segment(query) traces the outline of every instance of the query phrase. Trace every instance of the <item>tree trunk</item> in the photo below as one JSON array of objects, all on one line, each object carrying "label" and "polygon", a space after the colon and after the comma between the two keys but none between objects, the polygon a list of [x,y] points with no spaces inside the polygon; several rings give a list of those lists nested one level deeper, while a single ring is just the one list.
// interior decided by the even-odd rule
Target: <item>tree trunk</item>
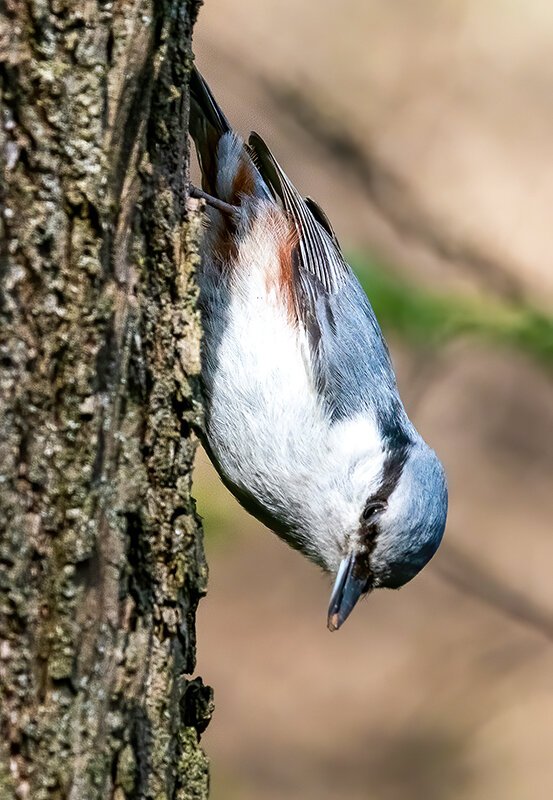
[{"label": "tree trunk", "polygon": [[103,2],[93,0],[0,0],[0,269],[2,285],[0,320],[0,670],[2,711],[0,737],[0,798],[4,800],[185,799],[207,797],[207,763],[197,741],[211,714],[211,691],[198,680],[185,679],[195,666],[195,609],[207,583],[200,528],[190,496],[195,426],[200,414],[198,387],[200,333],[194,280],[199,220],[186,210],[190,44],[197,0]]}]

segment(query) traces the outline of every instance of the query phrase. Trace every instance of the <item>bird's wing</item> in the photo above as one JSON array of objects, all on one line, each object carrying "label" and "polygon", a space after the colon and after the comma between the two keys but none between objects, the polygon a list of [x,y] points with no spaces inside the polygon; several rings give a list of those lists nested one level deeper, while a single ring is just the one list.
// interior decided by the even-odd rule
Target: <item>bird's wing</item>
[{"label": "bird's wing", "polygon": [[325,212],[316,202],[313,198],[306,196],[303,200],[314,218],[326,231],[332,240],[336,248],[341,252],[338,239]]},{"label": "bird's wing", "polygon": [[297,314],[307,333],[315,384],[335,420],[358,413],[367,408],[375,411],[384,433],[394,428],[403,412],[388,351],[372,308],[363,290],[342,254],[336,237],[326,215],[313,200],[302,198],[260,137],[252,132],[249,141],[249,150],[260,173],[275,199],[281,203],[295,227],[298,241],[293,253],[292,281]]},{"label": "bird's wing", "polygon": [[275,198],[279,199],[294,225],[298,236],[298,251],[297,256],[301,270],[315,276],[327,293],[336,290],[346,279],[349,269],[341,253],[327,217],[319,206],[310,199],[304,200],[288,178],[258,133],[251,133],[248,144],[254,162]]}]

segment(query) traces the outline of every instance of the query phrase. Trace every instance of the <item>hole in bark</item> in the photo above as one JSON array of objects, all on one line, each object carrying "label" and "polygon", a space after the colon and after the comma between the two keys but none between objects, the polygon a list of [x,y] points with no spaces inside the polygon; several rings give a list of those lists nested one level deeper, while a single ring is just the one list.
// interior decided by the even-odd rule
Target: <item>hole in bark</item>
[{"label": "hole in bark", "polygon": [[91,556],[75,564],[74,582],[75,586],[87,588],[99,583],[99,561],[97,552],[94,552]]},{"label": "hole in bark", "polygon": [[128,589],[129,593],[135,602],[138,612],[143,613],[151,608],[153,591],[151,571],[151,554],[150,545],[147,534],[144,529],[143,522],[139,513],[133,512],[125,513],[128,542],[128,562],[129,566]]},{"label": "hole in bark", "polygon": [[184,724],[196,728],[198,734],[203,733],[207,727],[212,716],[214,708],[213,695],[213,689],[209,686],[204,685],[201,678],[196,678],[187,682],[183,695],[180,701],[180,708]]},{"label": "hole in bark", "polygon": [[27,462],[29,446],[29,441],[30,433],[28,429],[26,429],[21,432],[21,437],[19,442],[19,446],[18,459],[20,464],[26,464]]},{"label": "hole in bark", "polygon": [[180,516],[188,516],[190,512],[183,506],[177,506],[171,515],[170,522],[172,526]]},{"label": "hole in bark", "polygon": [[51,678],[52,688],[62,693],[66,692],[68,694],[73,696],[77,694],[77,688],[75,685],[75,683],[71,677],[62,677],[58,678]]},{"label": "hole in bark", "polygon": [[113,31],[111,29],[106,43],[106,60],[108,65],[111,66],[112,64],[112,57],[113,53],[114,41]]},{"label": "hole in bark", "polygon": [[187,419],[188,413],[191,407],[191,403],[190,402],[179,397],[174,393],[171,399],[172,409],[180,424],[180,434],[183,439],[187,439],[190,435],[191,431],[191,426]]},{"label": "hole in bark", "polygon": [[135,755],[136,768],[135,775],[135,779],[134,796],[139,797],[145,796],[145,792],[149,784],[149,776],[151,769],[151,752],[152,730],[150,721],[144,708],[140,706],[136,706],[134,713],[134,723],[131,734],[130,743]]},{"label": "hole in bark", "polygon": [[[48,259],[52,253],[53,246],[54,242],[52,238],[45,233],[44,232],[43,238],[41,238],[37,246],[38,253],[45,259]],[[39,232],[42,233],[42,231]]]}]

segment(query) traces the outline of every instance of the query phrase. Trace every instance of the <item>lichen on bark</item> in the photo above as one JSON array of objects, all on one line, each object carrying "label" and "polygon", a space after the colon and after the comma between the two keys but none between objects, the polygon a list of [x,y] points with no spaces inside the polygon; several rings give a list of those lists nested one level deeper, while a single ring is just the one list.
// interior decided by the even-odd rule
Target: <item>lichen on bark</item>
[{"label": "lichen on bark", "polygon": [[200,331],[194,278],[199,221],[186,209],[188,93],[191,32],[199,4],[193,0],[131,0],[123,4],[37,0],[0,6],[0,278],[0,672],[2,712],[0,736],[0,798],[79,800],[141,798],[181,800],[207,797],[207,764],[198,742],[212,706],[211,692],[199,679],[189,680],[195,664],[195,610],[207,578],[199,524],[190,495],[194,434],[201,412],[198,388]]}]

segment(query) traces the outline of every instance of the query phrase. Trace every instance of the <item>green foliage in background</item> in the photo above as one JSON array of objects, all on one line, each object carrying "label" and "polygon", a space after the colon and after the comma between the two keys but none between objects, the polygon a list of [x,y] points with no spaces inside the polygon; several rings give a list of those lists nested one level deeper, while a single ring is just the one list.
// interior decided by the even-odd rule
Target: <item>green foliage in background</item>
[{"label": "green foliage in background", "polygon": [[458,336],[471,335],[494,344],[514,347],[536,358],[549,367],[553,369],[553,318],[531,307],[509,303],[492,296],[482,297],[471,297],[459,294],[433,292],[408,281],[364,254],[353,252],[348,258],[369,298],[380,324],[385,331],[395,333],[409,342],[429,346],[439,346]]}]

